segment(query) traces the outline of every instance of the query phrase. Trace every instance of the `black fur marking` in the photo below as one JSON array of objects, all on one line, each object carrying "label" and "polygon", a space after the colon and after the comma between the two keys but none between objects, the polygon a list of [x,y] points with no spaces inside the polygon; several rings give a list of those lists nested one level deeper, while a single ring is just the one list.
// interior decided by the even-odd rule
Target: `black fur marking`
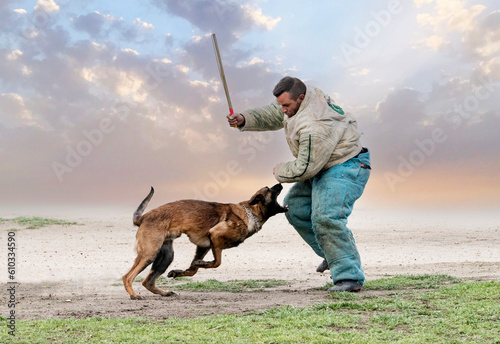
[{"label": "black fur marking", "polygon": [[173,244],[172,239],[164,242],[153,263],[151,270],[160,273],[158,274],[163,274],[167,269],[173,260],[174,256],[173,248]]}]

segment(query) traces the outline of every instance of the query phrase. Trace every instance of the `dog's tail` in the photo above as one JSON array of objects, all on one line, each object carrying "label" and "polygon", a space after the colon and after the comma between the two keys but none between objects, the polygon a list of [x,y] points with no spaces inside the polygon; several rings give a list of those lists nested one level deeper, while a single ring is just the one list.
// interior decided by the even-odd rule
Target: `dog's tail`
[{"label": "dog's tail", "polygon": [[134,213],[133,217],[133,221],[134,225],[139,226],[142,222],[142,215],[148,204],[154,193],[154,189],[152,186],[150,192],[147,196],[141,203],[137,209]]}]

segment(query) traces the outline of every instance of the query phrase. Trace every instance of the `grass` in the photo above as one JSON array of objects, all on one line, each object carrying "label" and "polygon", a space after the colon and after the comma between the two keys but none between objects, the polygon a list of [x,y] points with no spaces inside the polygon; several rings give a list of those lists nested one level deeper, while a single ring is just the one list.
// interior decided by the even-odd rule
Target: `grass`
[{"label": "grass", "polygon": [[[187,277],[181,277],[174,279],[161,276],[156,281],[157,287],[178,290],[196,291],[213,292],[228,292],[239,293],[249,291],[263,291],[264,289],[282,286],[288,284],[288,282],[283,280],[277,280],[273,279],[267,280],[232,280],[227,282],[223,282],[213,279],[201,282],[191,282],[191,279]],[[134,281],[135,283],[139,283],[143,281],[144,277],[137,277]],[[112,286],[121,286],[123,283],[113,283]]]},{"label": "grass", "polygon": [[94,318],[57,320],[17,321],[17,336],[13,338],[1,332],[0,343],[161,343],[356,343],[500,343],[500,282],[461,282],[449,276],[399,276],[370,282],[373,292],[336,294],[330,301],[302,309],[286,306],[269,310],[237,315],[223,315],[186,319],[170,318],[161,321],[135,318],[123,319]]},{"label": "grass", "polygon": [[61,225],[65,226],[76,225],[81,225],[76,222],[71,222],[63,220],[49,218],[35,217],[15,217],[17,218],[8,219],[0,218],[0,223],[7,222],[13,222],[19,225],[24,226],[28,229],[35,229],[52,225]]},{"label": "grass", "polygon": [[[454,277],[446,275],[430,275],[426,274],[424,275],[402,275],[394,277],[380,279],[372,281],[368,281],[364,284],[363,289],[364,291],[371,290],[390,290],[413,289],[432,289],[440,287],[444,285],[455,284],[460,282],[460,280]],[[314,288],[317,290],[328,290],[332,285],[330,283],[322,287]]]},{"label": "grass", "polygon": [[189,278],[171,280],[173,279],[167,279],[162,276],[157,281],[158,286],[163,287],[170,287],[175,290],[201,291],[216,292],[228,292],[239,293],[247,291],[261,291],[267,288],[271,288],[285,285],[289,283],[282,280],[233,280],[226,282],[222,282],[212,279],[201,282],[191,282],[179,284],[178,281],[189,281]]}]

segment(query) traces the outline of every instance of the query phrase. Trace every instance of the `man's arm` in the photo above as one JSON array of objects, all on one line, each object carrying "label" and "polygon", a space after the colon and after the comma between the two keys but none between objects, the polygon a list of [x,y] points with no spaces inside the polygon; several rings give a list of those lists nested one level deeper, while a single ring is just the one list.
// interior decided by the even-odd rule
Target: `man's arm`
[{"label": "man's arm", "polygon": [[299,145],[299,150],[297,158],[293,161],[284,163],[280,163],[275,167],[274,172],[275,178],[282,183],[302,181],[313,177],[325,166],[332,154],[334,147],[326,140],[319,135],[311,134],[305,134],[300,136]]},{"label": "man's arm", "polygon": [[277,102],[273,102],[272,104],[259,108],[252,109],[245,111],[242,113],[231,116],[227,116],[230,126],[236,126],[243,131],[257,131],[278,130],[283,128],[283,115],[281,108]]},{"label": "man's arm", "polygon": [[299,136],[299,150],[296,160],[284,163],[280,163],[275,167],[274,172],[275,178],[280,182],[295,182],[309,179],[313,177],[323,169],[330,159],[338,143],[345,133],[346,125],[336,125],[335,130],[325,134],[320,134],[313,130],[307,130]]}]

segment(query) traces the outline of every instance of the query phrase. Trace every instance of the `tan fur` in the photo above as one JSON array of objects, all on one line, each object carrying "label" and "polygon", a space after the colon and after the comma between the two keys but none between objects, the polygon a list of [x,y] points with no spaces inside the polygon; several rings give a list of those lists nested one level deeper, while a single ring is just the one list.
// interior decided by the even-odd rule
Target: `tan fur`
[{"label": "tan fur", "polygon": [[[136,246],[137,256],[133,265],[129,272],[123,276],[123,282],[126,290],[132,299],[142,299],[133,290],[132,283],[136,276],[153,262],[152,270],[143,282],[144,287],[154,293],[169,297],[173,292],[159,289],[155,285],[155,281],[168,267],[173,259],[172,241],[184,234],[188,236],[190,241],[197,246],[196,254],[189,268],[185,270],[173,270],[168,273],[168,277],[193,276],[201,268],[215,268],[221,265],[221,250],[239,245],[248,237],[254,234],[272,215],[288,210],[279,205],[276,200],[282,188],[279,183],[271,188],[265,187],[256,192],[249,201],[245,201],[238,204],[226,204],[193,200],[183,200],[169,203],[152,210],[144,215],[141,215],[153,194],[153,188],[148,196],[141,204],[134,215],[134,224],[139,226],[136,236]],[[258,219],[258,226],[249,218],[243,206],[247,208]],[[204,261],[203,259],[210,249],[214,255],[214,261]]]}]

